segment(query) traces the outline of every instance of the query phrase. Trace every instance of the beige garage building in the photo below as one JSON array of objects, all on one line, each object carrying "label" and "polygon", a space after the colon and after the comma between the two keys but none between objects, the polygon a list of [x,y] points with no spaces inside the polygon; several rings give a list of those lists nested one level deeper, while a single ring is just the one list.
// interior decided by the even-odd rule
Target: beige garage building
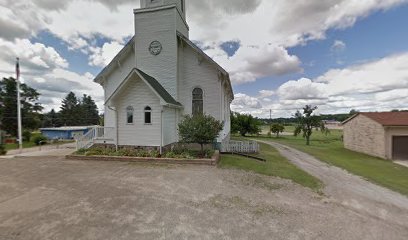
[{"label": "beige garage building", "polygon": [[344,144],[345,148],[355,151],[364,153],[386,159],[399,160],[408,160],[408,112],[377,112],[373,113],[359,113],[343,122],[344,132]]}]

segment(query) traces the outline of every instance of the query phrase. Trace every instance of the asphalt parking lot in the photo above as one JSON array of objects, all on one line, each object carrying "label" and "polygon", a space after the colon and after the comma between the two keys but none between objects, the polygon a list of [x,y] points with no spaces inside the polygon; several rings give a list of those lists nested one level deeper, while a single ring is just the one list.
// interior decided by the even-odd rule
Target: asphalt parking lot
[{"label": "asphalt parking lot", "polygon": [[228,170],[202,166],[179,166],[153,165],[112,162],[91,162],[69,161],[61,157],[18,157],[9,159],[0,159],[0,239],[247,239],[407,239],[408,231],[406,225],[391,223],[371,215],[366,215],[337,203],[330,198],[318,194],[288,181],[235,170]]}]

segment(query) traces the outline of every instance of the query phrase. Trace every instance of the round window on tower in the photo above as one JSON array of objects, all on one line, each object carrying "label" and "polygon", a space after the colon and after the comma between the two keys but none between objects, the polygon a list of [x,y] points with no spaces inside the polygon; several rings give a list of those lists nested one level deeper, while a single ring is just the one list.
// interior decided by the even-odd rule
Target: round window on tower
[{"label": "round window on tower", "polygon": [[152,55],[159,55],[161,53],[162,49],[162,44],[158,41],[154,40],[156,41],[151,42],[149,46],[149,50]]}]

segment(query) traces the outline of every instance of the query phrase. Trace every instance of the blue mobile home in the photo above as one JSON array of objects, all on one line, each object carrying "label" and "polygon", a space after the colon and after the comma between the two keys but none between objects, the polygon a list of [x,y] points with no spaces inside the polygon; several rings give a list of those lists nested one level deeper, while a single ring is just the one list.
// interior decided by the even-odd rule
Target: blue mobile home
[{"label": "blue mobile home", "polygon": [[50,140],[56,139],[69,140],[76,139],[86,134],[89,130],[93,128],[93,126],[82,126],[78,127],[68,127],[48,128],[41,128],[40,130],[42,134]]}]

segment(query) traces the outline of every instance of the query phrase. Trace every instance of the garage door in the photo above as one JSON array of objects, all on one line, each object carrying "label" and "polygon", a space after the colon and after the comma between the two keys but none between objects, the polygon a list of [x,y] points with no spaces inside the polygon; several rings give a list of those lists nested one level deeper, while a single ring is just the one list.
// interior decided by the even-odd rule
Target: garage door
[{"label": "garage door", "polygon": [[393,159],[398,160],[408,160],[408,136],[394,136],[393,139]]}]

